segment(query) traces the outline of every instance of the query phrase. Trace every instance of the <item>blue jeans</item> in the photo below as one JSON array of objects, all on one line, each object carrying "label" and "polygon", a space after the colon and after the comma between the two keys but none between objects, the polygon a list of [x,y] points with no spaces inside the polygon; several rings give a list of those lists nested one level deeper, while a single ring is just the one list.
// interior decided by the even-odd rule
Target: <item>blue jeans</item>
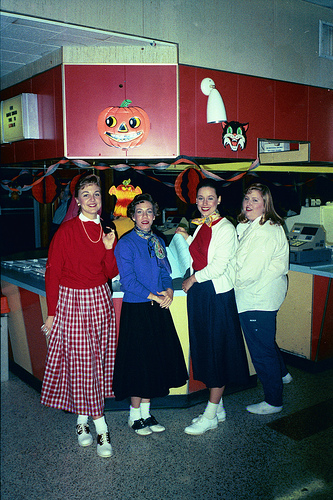
[{"label": "blue jeans", "polygon": [[276,319],[277,311],[248,311],[239,314],[240,321],[249,350],[254,367],[263,386],[266,402],[274,406],[282,406],[283,402],[282,394],[283,392],[283,386],[282,377],[288,373],[281,353],[275,339],[276,335]]}]

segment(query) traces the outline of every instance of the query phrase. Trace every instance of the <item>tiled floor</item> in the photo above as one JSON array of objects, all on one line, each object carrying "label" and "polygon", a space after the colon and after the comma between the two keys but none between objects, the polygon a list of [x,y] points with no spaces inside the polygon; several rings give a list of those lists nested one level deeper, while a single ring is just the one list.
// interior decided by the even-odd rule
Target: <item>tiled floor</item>
[{"label": "tiled floor", "polygon": [[127,427],[127,411],[107,411],[106,416],[112,436],[113,456],[109,459],[98,458],[94,445],[83,449],[78,446],[74,431],[76,416],[41,406],[38,393],[11,373],[9,382],[1,382],[2,404],[1,433],[2,451],[1,500],[7,500],[207,500],[254,500],[333,499],[333,432],[332,421],[333,369],[313,375],[290,367],[294,381],[284,387],[285,406],[282,413],[269,416],[257,416],[245,412],[245,405],[263,399],[261,386],[224,397],[228,419],[216,429],[198,437],[186,435],[183,431],[193,417],[204,410],[204,403],[187,409],[159,409],[152,413],[168,428],[163,434],[140,437]]}]

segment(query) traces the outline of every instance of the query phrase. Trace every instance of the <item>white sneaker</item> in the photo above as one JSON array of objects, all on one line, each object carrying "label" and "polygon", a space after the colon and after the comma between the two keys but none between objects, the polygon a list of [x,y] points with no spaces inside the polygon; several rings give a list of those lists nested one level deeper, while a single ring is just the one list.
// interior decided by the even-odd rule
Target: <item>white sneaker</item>
[{"label": "white sneaker", "polygon": [[293,378],[290,373],[287,373],[283,378],[282,376],[282,380],[283,384],[290,384],[288,383],[292,382]]},{"label": "white sneaker", "polygon": [[[226,412],[224,408],[223,408],[221,412],[218,412],[216,416],[218,420],[218,423],[222,422],[226,420]],[[192,423],[194,423],[198,421],[198,419],[203,415],[199,415],[199,416],[192,419]]]},{"label": "white sneaker", "polygon": [[283,407],[281,406],[275,406],[271,405],[264,401],[263,402],[256,404],[250,405],[246,407],[246,410],[250,412],[251,413],[263,415],[273,414],[282,411]]},{"label": "white sneaker", "polygon": [[97,437],[97,454],[101,457],[106,458],[111,456],[112,454],[112,448],[110,442],[110,437],[109,432],[104,432],[103,434],[99,434]]},{"label": "white sneaker", "polygon": [[205,415],[200,415],[195,423],[193,423],[189,426],[185,428],[185,433],[191,435],[200,435],[204,433],[209,430],[216,429],[218,426],[218,420],[216,416],[214,419],[209,419],[204,416]]},{"label": "white sneaker", "polygon": [[80,446],[85,447],[90,446],[93,442],[93,438],[90,432],[89,425],[87,424],[77,424],[76,427],[76,433],[78,437],[78,443]]}]

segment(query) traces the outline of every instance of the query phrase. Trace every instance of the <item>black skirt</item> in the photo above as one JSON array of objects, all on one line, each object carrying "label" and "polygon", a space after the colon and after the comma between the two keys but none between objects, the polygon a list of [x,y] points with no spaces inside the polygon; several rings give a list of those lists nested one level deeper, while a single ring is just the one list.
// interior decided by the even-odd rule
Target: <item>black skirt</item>
[{"label": "black skirt", "polygon": [[212,281],[207,281],[202,283],[194,283],[190,289],[187,296],[189,331],[190,347],[194,379],[203,382],[209,388],[245,385],[249,383],[249,372],[247,358],[236,305],[234,291],[233,289],[224,293],[216,294]]},{"label": "black skirt", "polygon": [[187,383],[188,375],[181,346],[177,335],[169,309],[161,308],[156,302],[134,303],[122,302],[119,337],[114,370],[113,385],[113,390],[116,400],[122,400],[129,397],[138,397],[150,399],[156,397],[168,396],[170,387],[180,387]]}]

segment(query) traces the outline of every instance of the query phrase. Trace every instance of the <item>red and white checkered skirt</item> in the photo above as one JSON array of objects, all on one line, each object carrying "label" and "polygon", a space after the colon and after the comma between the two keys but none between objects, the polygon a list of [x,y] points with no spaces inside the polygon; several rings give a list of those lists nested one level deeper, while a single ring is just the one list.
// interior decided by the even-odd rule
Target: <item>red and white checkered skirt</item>
[{"label": "red and white checkered skirt", "polygon": [[113,372],[117,341],[115,315],[111,294],[109,286],[107,284],[91,289],[72,289],[60,285],[57,308],[51,332],[41,396],[41,404],[79,414],[89,415],[95,417],[102,415],[104,410],[104,398],[113,396],[112,387]]}]

